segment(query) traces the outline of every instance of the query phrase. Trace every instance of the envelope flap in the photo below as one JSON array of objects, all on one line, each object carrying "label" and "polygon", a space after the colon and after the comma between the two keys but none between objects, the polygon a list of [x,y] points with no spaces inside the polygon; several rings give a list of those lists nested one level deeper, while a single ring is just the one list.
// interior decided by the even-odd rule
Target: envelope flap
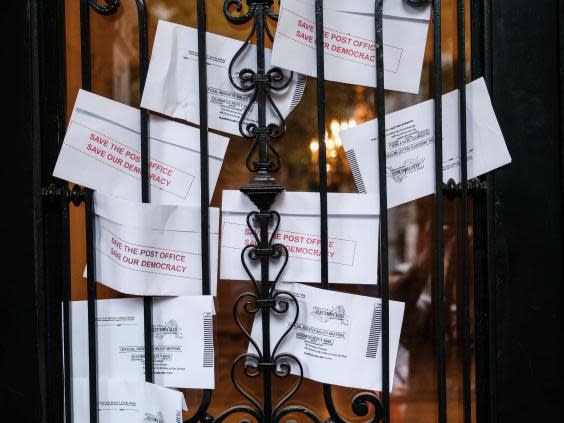
[{"label": "envelope flap", "polygon": [[91,114],[97,117],[122,126],[136,132],[139,132],[140,124],[140,117],[139,110],[137,109],[107,98],[82,89],[80,89],[77,95],[71,120],[76,120],[80,118],[77,115],[81,112]]},{"label": "envelope flap", "polygon": [[[331,216],[347,215],[372,216],[379,214],[379,200],[377,196],[368,194],[344,193],[328,193],[328,214]],[[282,192],[277,198],[272,209],[283,215],[294,215],[319,216],[320,212],[320,197],[319,193],[313,192]],[[257,208],[252,203],[245,195],[238,191],[232,190],[224,190],[222,200],[222,212],[247,213]]]},{"label": "envelope flap", "polygon": [[[120,126],[124,127],[136,133],[140,133],[140,110],[115,101],[81,89],[77,96],[71,120],[80,120],[80,113],[86,113]],[[198,152],[200,151],[200,133],[199,129],[170,120],[158,116],[150,115],[149,137],[152,139],[186,148]],[[210,133],[208,146],[209,156],[222,160],[225,154],[229,140],[229,138]]]},{"label": "envelope flap", "polygon": [[[157,116],[152,115],[150,123],[150,138],[172,144],[198,152],[200,152],[200,130],[196,128],[173,121]],[[229,138],[208,132],[208,153],[211,157],[222,160],[227,149]]]},{"label": "envelope flap", "polygon": [[[134,227],[157,230],[185,231],[186,232],[200,232],[200,219],[201,217],[200,208],[195,206],[173,205],[162,205],[147,203],[139,203],[117,198],[107,196],[97,191],[94,198],[95,214],[119,224]],[[210,233],[218,234],[219,224],[219,209],[209,207]]]}]

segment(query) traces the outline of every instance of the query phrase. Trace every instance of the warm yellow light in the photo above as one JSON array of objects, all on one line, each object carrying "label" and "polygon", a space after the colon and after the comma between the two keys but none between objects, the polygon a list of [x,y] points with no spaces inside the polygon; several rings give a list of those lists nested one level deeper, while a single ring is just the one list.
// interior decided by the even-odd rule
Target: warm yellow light
[{"label": "warm yellow light", "polygon": [[349,126],[347,121],[342,121],[340,125],[340,129],[342,130],[346,130],[350,127]]},{"label": "warm yellow light", "polygon": [[326,145],[329,150],[333,150],[335,147],[335,143],[332,139],[328,139],[326,142]]},{"label": "warm yellow light", "polygon": [[312,153],[314,153],[318,152],[319,148],[319,144],[317,140],[312,140],[310,143],[310,149]]},{"label": "warm yellow light", "polygon": [[334,119],[333,119],[330,124],[330,128],[333,134],[337,134],[340,132],[341,128],[338,121]]},{"label": "warm yellow light", "polygon": [[327,164],[327,172],[331,172],[332,168],[330,164]]},{"label": "warm yellow light", "polygon": [[340,148],[341,146],[342,148],[342,141],[339,136],[336,136],[335,139],[335,143],[336,147]]},{"label": "warm yellow light", "polygon": [[350,119],[348,123],[348,127],[351,128],[355,127],[357,124],[355,120],[354,119]]},{"label": "warm yellow light", "polygon": [[331,150],[330,153],[330,157],[332,158],[336,158],[337,156],[337,151],[335,150]]}]

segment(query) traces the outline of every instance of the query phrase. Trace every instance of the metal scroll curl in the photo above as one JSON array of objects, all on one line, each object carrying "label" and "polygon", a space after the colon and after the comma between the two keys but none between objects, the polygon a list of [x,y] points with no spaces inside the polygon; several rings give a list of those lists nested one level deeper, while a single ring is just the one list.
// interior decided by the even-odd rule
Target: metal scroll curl
[{"label": "metal scroll curl", "polygon": [[[272,0],[225,0],[223,10],[226,17],[229,21],[235,24],[243,24],[251,20],[256,15],[258,5],[262,6],[264,13],[274,21],[278,21],[278,15],[272,7],[275,2]],[[278,0],[278,5],[280,5],[280,1]],[[238,14],[235,14],[231,11],[234,11]],[[269,37],[272,35],[270,32]],[[245,8],[247,10],[243,12]],[[246,8],[244,5],[245,2]]]},{"label": "metal scroll curl", "polygon": [[98,0],[87,0],[90,6],[96,13],[107,16],[116,13],[120,5],[120,0],[102,0],[104,4],[103,4]]},{"label": "metal scroll curl", "polygon": [[[238,326],[255,349],[255,353],[243,353],[234,360],[231,371],[231,378],[234,386],[243,397],[250,402],[252,406],[243,406],[230,408],[216,418],[216,422],[236,414],[246,414],[260,422],[267,421],[278,422],[286,415],[294,413],[301,413],[307,416],[316,423],[322,423],[314,412],[304,407],[283,407],[298,390],[303,381],[303,368],[298,358],[288,353],[277,353],[282,342],[289,333],[297,321],[299,313],[299,306],[295,297],[292,293],[285,291],[269,291],[265,299],[260,299],[255,293],[247,292],[240,295],[236,301],[233,310],[234,318]],[[275,314],[283,314],[289,312],[292,301],[295,305],[295,312],[291,323],[286,331],[282,334],[273,350],[271,361],[266,361],[259,345],[252,337],[248,328],[246,328],[239,316],[239,312],[244,311],[250,314],[255,314],[263,307],[269,307]],[[271,416],[265,419],[264,411],[258,399],[245,389],[237,377],[237,368],[243,364],[243,375],[251,379],[256,378],[267,371],[272,372],[274,376],[280,379],[286,378],[291,374],[292,364],[298,369],[297,379],[290,388],[275,405]],[[243,419],[242,422],[246,421],[250,423],[249,419]]]},{"label": "metal scroll curl", "polygon": [[[379,397],[372,392],[361,392],[354,396],[351,406],[351,409],[356,416],[362,417],[366,416],[370,413],[370,409],[374,409],[373,414],[367,422],[368,423],[379,423],[383,419],[384,409]],[[348,421],[339,414],[334,404],[332,394],[332,386],[324,383],[323,388],[324,400],[328,411],[330,415],[330,421],[334,423],[348,423]]]},{"label": "metal scroll curl", "polygon": [[[286,75],[282,69],[275,67],[268,70],[261,69],[257,71],[247,68],[234,71],[235,66],[250,46],[251,41],[255,36],[262,41],[257,42],[257,48],[264,56],[264,32],[273,41],[273,33],[269,25],[269,20],[276,21],[279,15],[273,10],[273,0],[225,0],[223,9],[227,19],[234,24],[243,24],[253,20],[249,34],[230,62],[228,75],[231,83],[238,90],[249,95],[249,100],[239,122],[239,132],[245,138],[253,141],[246,158],[246,166],[251,172],[256,172],[263,168],[252,161],[261,143],[267,147],[263,150],[269,155],[267,167],[269,172],[274,172],[280,168],[280,157],[272,143],[272,139],[281,137],[286,131],[285,121],[271,94],[285,90],[290,84],[294,76],[293,71]],[[263,127],[248,116],[258,107],[264,111],[271,110],[274,122],[266,123]],[[259,92],[263,94],[265,98],[262,105],[258,106]]]}]

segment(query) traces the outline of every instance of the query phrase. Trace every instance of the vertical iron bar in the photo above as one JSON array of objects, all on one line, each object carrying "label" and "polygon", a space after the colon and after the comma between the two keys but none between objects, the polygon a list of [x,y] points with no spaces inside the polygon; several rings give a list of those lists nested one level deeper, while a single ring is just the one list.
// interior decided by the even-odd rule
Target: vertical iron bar
[{"label": "vertical iron bar", "polygon": [[[263,373],[263,398],[264,396],[263,408],[265,423],[270,423],[272,416],[272,388],[271,367],[265,367]],[[263,339],[263,359],[264,363],[271,363],[272,359],[271,355],[270,334],[270,308],[264,306],[261,310]],[[261,263],[262,297],[261,299],[266,300],[269,296],[269,264],[270,260],[269,256],[263,255],[260,259]],[[262,218],[260,221],[260,244],[259,248],[266,249],[269,247],[268,238],[268,219]],[[265,212],[263,209],[261,212]]]},{"label": "vertical iron bar", "polygon": [[88,331],[89,371],[89,383],[90,423],[98,423],[98,398],[97,375],[97,336],[96,313],[96,306],[97,288],[95,274],[95,261],[94,240],[95,220],[93,198],[93,191],[89,189],[85,189],[86,230],[87,258],[87,287],[88,309]]},{"label": "vertical iron bar", "polygon": [[435,320],[437,368],[438,403],[438,417],[439,423],[446,423],[447,419],[446,400],[446,370],[445,325],[444,274],[444,239],[443,226],[444,222],[443,195],[443,160],[442,137],[442,80],[441,37],[441,0],[434,0],[433,5],[433,58],[434,88],[434,121],[435,143],[435,210],[434,217],[435,239],[435,275],[433,287],[433,298],[435,306]]},{"label": "vertical iron bar", "polygon": [[[142,203],[150,203],[150,186],[149,163],[150,159],[149,142],[149,112],[141,107],[140,112],[141,157],[141,181]],[[144,299],[144,338],[145,380],[148,382],[154,382],[153,328],[153,298],[147,295]],[[140,96],[142,96],[146,79],[148,68],[148,41],[147,18],[144,0],[137,0],[138,28],[139,56],[140,78]]]},{"label": "vertical iron bar", "polygon": [[[199,90],[199,111],[200,133],[200,166],[201,188],[201,259],[202,271],[202,295],[211,295],[210,270],[209,216],[210,191],[209,193],[209,163],[208,140],[208,108],[207,85],[207,57],[206,34],[207,29],[206,12],[206,0],[198,0],[197,5],[198,52]],[[197,412],[195,413],[194,418],[204,419],[203,418],[211,399],[212,390],[205,390],[202,397],[201,404]],[[213,275],[214,279],[218,275]]]},{"label": "vertical iron bar", "polygon": [[[256,79],[257,90],[258,122],[259,163],[267,163],[267,137],[265,129],[266,127],[266,89],[265,82],[262,77],[265,75],[265,51],[264,28],[266,16],[264,6],[264,4],[257,4],[258,13],[255,17],[256,27],[257,57],[257,81]],[[265,423],[270,423],[272,416],[272,378],[271,367],[266,367],[263,372],[263,407]],[[270,326],[270,308],[265,307],[261,309],[263,341],[263,357],[265,363],[271,363]],[[269,298],[269,272],[270,256],[262,255],[260,259],[261,263],[261,288],[263,300]],[[260,228],[260,249],[269,249],[268,218],[259,218]],[[261,214],[269,212],[267,210],[260,210]]]},{"label": "vertical iron bar", "polygon": [[59,197],[61,209],[61,225],[62,231],[61,236],[62,254],[62,272],[63,278],[62,282],[63,324],[63,352],[64,384],[64,401],[65,423],[73,423],[72,381],[71,317],[70,309],[72,297],[70,270],[70,247],[69,206],[66,190],[63,190]]},{"label": "vertical iron bar", "polygon": [[[95,267],[94,236],[95,224],[94,219],[93,196],[93,191],[85,188],[84,192],[86,224],[87,274],[88,319],[89,389],[90,423],[98,423],[98,398],[97,375],[97,341],[96,318],[96,298],[97,294],[96,289]],[[80,6],[81,28],[81,57],[82,85],[83,89],[90,91],[92,87],[91,80],[91,59],[90,30],[90,13],[88,0],[82,0]]]},{"label": "vertical iron bar", "polygon": [[255,17],[256,26],[257,58],[257,77],[256,81],[257,91],[256,103],[261,106],[257,108],[258,114],[258,126],[259,130],[257,134],[259,145],[259,163],[267,163],[268,149],[266,131],[263,130],[266,128],[266,87],[264,78],[265,72],[265,46],[264,33],[266,22],[265,4],[257,4],[256,7],[258,11]]},{"label": "vertical iron bar", "polygon": [[466,68],[465,6],[465,0],[458,0],[457,21],[458,45],[458,74],[459,108],[461,179],[460,229],[461,247],[461,273],[460,277],[462,314],[462,370],[463,396],[463,423],[471,423],[471,374],[470,314],[469,295],[469,280],[468,276],[469,268],[468,224],[468,183],[467,163],[468,159],[467,146],[466,103],[466,82],[465,78]]},{"label": "vertical iron bar", "polygon": [[383,414],[383,423],[388,423],[390,419],[390,391],[389,368],[389,273],[388,250],[388,215],[387,192],[386,157],[386,144],[384,70],[383,12],[383,0],[376,0],[375,7],[375,30],[376,58],[376,104],[378,123],[378,152],[379,174],[380,209],[380,275],[382,306],[382,384]]},{"label": "vertical iron bar", "polygon": [[[141,136],[141,171],[142,193],[142,202],[146,203],[150,203],[150,190],[149,167],[150,154],[149,151],[149,113],[147,109],[140,108],[140,118],[141,126],[140,130]],[[148,39],[147,16],[144,0],[137,0],[138,25],[139,49],[140,85],[140,96],[142,97],[148,70]]]},{"label": "vertical iron bar", "polygon": [[316,50],[317,72],[317,106],[318,136],[319,142],[318,159],[320,186],[320,228],[321,250],[321,288],[325,289],[329,289],[328,274],[328,225],[327,196],[327,164],[326,151],[325,128],[326,124],[325,107],[325,88],[324,65],[324,48],[323,43],[324,37],[323,33],[324,29],[323,18],[323,0],[315,0],[316,29]]},{"label": "vertical iron bar", "polygon": [[201,187],[201,231],[202,237],[201,241],[202,259],[202,295],[209,295],[211,294],[210,280],[209,257],[210,253],[209,238],[209,201],[210,203],[209,180],[208,133],[208,110],[207,87],[207,61],[206,38],[206,14],[205,12],[206,0],[198,0],[197,8],[198,30],[198,57],[199,79],[200,143],[200,165]]},{"label": "vertical iron bar", "polygon": [[[475,386],[480,388],[476,390],[476,421],[487,421],[494,422],[494,415],[495,394],[492,383],[494,377],[493,368],[495,364],[494,345],[492,335],[495,329],[494,320],[490,320],[494,314],[493,305],[493,298],[489,292],[490,286],[493,282],[493,272],[490,268],[490,263],[493,263],[493,228],[495,224],[493,212],[493,172],[480,179],[486,182],[487,190],[484,195],[475,196],[473,200],[473,210],[475,273],[474,309],[475,317],[475,353],[476,371]],[[488,6],[488,0],[471,0],[471,8],[472,36],[471,40],[472,54],[472,80],[484,75],[487,85],[491,81],[490,63],[490,28]]]}]

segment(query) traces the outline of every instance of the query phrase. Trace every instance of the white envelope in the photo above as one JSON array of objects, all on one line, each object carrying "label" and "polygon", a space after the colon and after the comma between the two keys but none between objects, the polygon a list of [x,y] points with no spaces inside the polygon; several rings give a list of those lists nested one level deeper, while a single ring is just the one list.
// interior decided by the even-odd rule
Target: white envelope
[{"label": "white envelope", "polygon": [[[291,292],[298,300],[299,310],[297,323],[280,344],[276,354],[291,354],[297,357],[303,368],[304,377],[324,383],[349,387],[382,391],[382,370],[381,325],[382,314],[381,299],[320,289],[300,284],[282,284],[278,285],[277,290]],[[389,301],[389,366],[390,388],[392,385],[404,311],[404,302]],[[285,313],[270,313],[271,319],[270,331],[271,337],[271,348],[273,348],[295,318],[295,304],[289,296],[280,295],[278,299],[285,298],[290,300],[290,309]],[[260,313],[256,313],[251,335],[262,349],[262,319]],[[292,374],[300,374],[299,367],[294,360],[282,359],[276,363],[279,365],[285,361],[291,365]],[[248,352],[255,352],[254,346],[249,344]]]},{"label": "white envelope", "polygon": [[[181,392],[142,381],[128,381],[115,378],[115,379],[98,380],[98,397],[99,423],[145,423],[149,422],[160,423],[179,423],[182,415],[183,394]],[[90,418],[89,387],[88,378],[73,378],[73,422],[88,422]]]},{"label": "white envelope", "polygon": [[[393,207],[435,193],[434,169],[435,165],[434,144],[434,103],[432,99],[421,103],[386,115],[387,177],[388,207]],[[468,166],[468,178],[474,178],[511,162],[502,132],[496,118],[484,79],[480,78],[468,84],[466,89]],[[359,192],[379,195],[378,131],[376,119],[339,133]],[[443,177],[445,182],[452,178],[457,182],[460,182],[459,111],[459,95],[457,90],[443,95]]]},{"label": "white envelope", "polygon": [[[324,8],[325,80],[376,87],[376,57],[374,16],[346,13]],[[383,17],[385,89],[414,93],[418,93],[427,36],[428,20]],[[296,0],[283,0],[272,54],[272,64],[287,69],[314,77],[317,75],[315,35],[315,10],[313,5]]]},{"label": "white envelope", "polygon": [[[173,117],[199,124],[199,83],[197,29],[163,21],[159,21],[156,34],[146,83],[141,103],[142,107]],[[210,128],[240,136],[239,122],[253,95],[251,91],[243,91],[234,87],[229,79],[229,65],[231,60],[242,46],[243,42],[207,32],[206,42],[207,46],[208,123]],[[295,73],[290,84],[282,91],[271,90],[270,95],[283,117],[287,117],[300,100],[305,88],[305,78]],[[233,78],[240,86],[239,72],[245,68],[256,69],[256,46],[250,45],[233,66]],[[256,102],[251,108],[244,125],[258,122]],[[270,105],[267,109],[267,124],[276,123],[280,120],[275,115],[273,109]],[[270,49],[265,49],[266,72],[270,70]],[[285,82],[292,74],[285,70]]]},{"label": "white envelope", "polygon": [[[143,421],[144,414],[143,403],[145,397],[144,386],[144,382],[132,381],[125,381],[117,379],[98,380],[98,399],[99,423],[138,423]],[[90,418],[89,385],[89,378],[74,378],[73,379],[73,422],[88,422]]]},{"label": "white envelope", "polygon": [[[211,296],[182,296],[184,297],[155,298],[153,305],[154,378],[157,384],[169,387],[182,388],[214,389],[214,350],[212,326],[213,301]],[[144,367],[144,310],[142,298],[97,300],[97,348],[98,376],[101,380],[115,378],[141,382],[145,380]],[[73,377],[88,379],[88,332],[87,301],[75,301],[71,302],[72,366]]]},{"label": "white envelope", "polygon": [[144,414],[143,423],[177,423],[182,422],[182,410],[185,409],[185,400],[182,392],[167,388],[154,384],[145,382]]},{"label": "white envelope", "polygon": [[[112,196],[119,197],[135,201],[141,201],[140,152],[140,114],[139,110],[80,89],[54,172],[54,176],[85,186]],[[200,205],[200,178],[199,129],[151,115],[149,128],[150,144],[150,171],[151,201],[156,203]],[[209,187],[212,194],[215,187],[229,139],[209,133]]]},{"label": "white envelope", "polygon": [[[334,283],[361,284],[376,284],[379,230],[378,202],[376,197],[354,194],[328,193],[329,282]],[[271,209],[280,213],[281,219],[280,226],[273,242],[285,245],[289,253],[288,263],[281,276],[280,281],[316,283],[321,282],[320,269],[320,218],[319,193],[307,192],[284,192],[278,196]],[[246,223],[247,214],[256,208],[246,196],[238,191],[230,191],[224,190],[222,204],[221,275],[221,279],[250,280],[241,263],[241,250],[247,245],[254,243],[254,239]],[[260,280],[260,260],[252,261],[247,258],[247,262],[256,278]],[[281,267],[283,260],[271,260],[270,279],[274,279]]]},{"label": "white envelope", "polygon": [[[200,207],[133,202],[112,197],[96,192],[94,199],[96,231],[95,243],[96,249],[96,280],[122,293],[134,295],[202,295],[201,237],[200,226]],[[217,281],[217,260],[219,213],[218,208],[209,208],[210,228],[210,282],[212,295],[216,295]]]},{"label": "white envelope", "polygon": [[[410,6],[403,0],[383,0],[383,15],[393,17],[397,17],[411,19],[429,20],[430,11],[430,7],[426,5],[419,7]],[[375,8],[375,0],[351,0],[347,1],[339,0],[323,0],[323,6],[324,8],[347,12],[369,14],[374,14]],[[298,0],[311,5],[315,4],[315,0]]]}]

